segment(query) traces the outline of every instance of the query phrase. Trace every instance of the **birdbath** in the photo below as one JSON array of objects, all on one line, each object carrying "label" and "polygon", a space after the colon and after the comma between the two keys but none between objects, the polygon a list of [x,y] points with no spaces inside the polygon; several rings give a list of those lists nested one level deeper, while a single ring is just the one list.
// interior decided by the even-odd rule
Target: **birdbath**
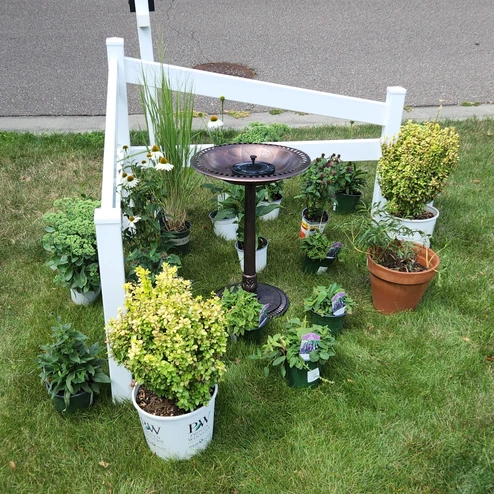
[{"label": "birdbath", "polygon": [[287,296],[281,289],[270,285],[258,283],[256,271],[256,198],[256,186],[267,184],[278,180],[290,178],[303,172],[310,166],[310,157],[305,153],[299,150],[285,146],[270,144],[228,144],[202,150],[193,156],[191,162],[193,168],[204,175],[231,183],[245,186],[244,221],[244,268],[241,285],[244,290],[256,293],[261,304],[269,304],[268,316],[272,317],[282,315],[288,309],[289,303]]}]

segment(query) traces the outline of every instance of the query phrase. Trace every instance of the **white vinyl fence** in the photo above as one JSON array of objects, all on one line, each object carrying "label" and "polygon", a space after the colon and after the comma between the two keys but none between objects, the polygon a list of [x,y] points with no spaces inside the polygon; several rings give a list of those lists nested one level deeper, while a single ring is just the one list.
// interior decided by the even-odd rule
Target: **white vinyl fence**
[{"label": "white vinyl fence", "polygon": [[[136,12],[141,51],[141,59],[126,57],[124,53],[124,40],[120,38],[107,38],[108,72],[108,81],[101,207],[95,211],[95,217],[105,322],[118,315],[118,308],[124,306],[124,262],[122,240],[122,219],[119,193],[117,189],[119,177],[119,159],[122,146],[130,144],[127,92],[127,84],[140,84],[144,73],[147,81],[159,81],[162,70],[161,64],[152,61],[151,35],[147,0],[136,0]],[[367,100],[252,80],[169,65],[163,66],[170,79],[172,89],[181,89],[185,81],[192,86],[195,94],[217,98],[224,96],[226,100],[242,102],[378,125],[382,127],[382,137],[396,135],[400,128],[406,91],[400,87],[388,87],[385,102]],[[359,161],[378,160],[381,154],[380,138],[315,141],[277,143],[305,151],[312,159],[324,152],[328,155],[334,153],[340,154],[345,161]],[[130,373],[110,359],[110,373],[112,381],[112,397],[116,401],[130,398]],[[382,200],[377,183],[374,192],[373,203]],[[155,144],[151,133],[150,144]],[[136,148],[129,150],[135,152]]]}]

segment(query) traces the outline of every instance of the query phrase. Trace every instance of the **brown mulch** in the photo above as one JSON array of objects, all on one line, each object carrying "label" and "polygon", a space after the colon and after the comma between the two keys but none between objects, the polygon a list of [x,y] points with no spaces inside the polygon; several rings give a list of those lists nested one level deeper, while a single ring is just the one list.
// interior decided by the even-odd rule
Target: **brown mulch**
[{"label": "brown mulch", "polygon": [[[413,220],[422,220],[429,219],[435,216],[434,215],[434,214],[429,211],[425,210],[423,210],[421,214],[418,216],[413,218]],[[400,215],[396,215],[397,217],[402,218]]]},{"label": "brown mulch", "polygon": [[428,268],[415,261],[410,262],[410,261],[405,262],[393,253],[393,252],[387,251],[380,255],[379,264],[386,268],[401,272],[420,272],[428,270]]},{"label": "brown mulch", "polygon": [[142,384],[137,392],[136,401],[139,407],[146,412],[153,415],[166,417],[179,416],[188,413],[185,410],[178,408],[174,402],[164,397],[160,397],[155,393],[146,389]]}]

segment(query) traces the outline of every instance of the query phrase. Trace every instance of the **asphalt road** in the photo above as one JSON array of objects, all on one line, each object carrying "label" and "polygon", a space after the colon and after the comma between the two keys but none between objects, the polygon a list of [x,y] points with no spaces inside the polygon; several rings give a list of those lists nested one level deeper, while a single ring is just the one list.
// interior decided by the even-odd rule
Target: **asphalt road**
[{"label": "asphalt road", "polygon": [[[435,106],[441,98],[447,106],[465,102],[494,102],[494,6],[492,0],[326,0],[155,0],[156,12],[151,13],[153,39],[164,39],[167,63],[189,67],[206,62],[235,62],[254,68],[256,79],[369,99],[384,100],[387,86],[400,85],[407,89],[406,104],[413,106]],[[105,113],[107,68],[105,38],[115,36],[124,37],[126,55],[139,57],[135,15],[130,13],[126,0],[0,0],[0,116],[71,115],[101,115]],[[198,110],[216,111],[217,103],[205,99],[198,102]],[[132,97],[130,109],[133,114],[142,112],[136,97]],[[258,112],[260,107],[247,107]]]}]

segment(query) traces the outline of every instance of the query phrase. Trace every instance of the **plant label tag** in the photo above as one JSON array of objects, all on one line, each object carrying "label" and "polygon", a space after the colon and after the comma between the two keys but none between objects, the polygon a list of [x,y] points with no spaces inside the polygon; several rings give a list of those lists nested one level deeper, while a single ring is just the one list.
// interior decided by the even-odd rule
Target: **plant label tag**
[{"label": "plant label tag", "polygon": [[316,273],[318,275],[322,274],[326,272],[328,268],[326,266],[323,266],[319,267]]},{"label": "plant label tag", "polygon": [[346,296],[347,295],[343,292],[338,292],[332,299],[332,307],[333,315],[336,316],[340,316],[345,314],[346,306],[345,302]]},{"label": "plant label tag", "polygon": [[304,335],[303,334],[300,349],[300,355],[304,361],[310,361],[310,353],[318,348],[318,343],[320,340],[320,336],[315,333],[308,333]]},{"label": "plant label tag", "polygon": [[264,322],[268,317],[268,309],[270,304],[269,303],[264,305],[260,312],[259,319],[259,326],[262,326]]},{"label": "plant label tag", "polygon": [[307,382],[310,383],[311,383],[319,379],[320,375],[320,371],[318,367],[314,369],[307,372]]},{"label": "plant label tag", "polygon": [[341,250],[343,246],[344,245],[340,242],[335,242],[337,243],[333,243],[328,252],[326,256],[328,258],[336,258]]}]

